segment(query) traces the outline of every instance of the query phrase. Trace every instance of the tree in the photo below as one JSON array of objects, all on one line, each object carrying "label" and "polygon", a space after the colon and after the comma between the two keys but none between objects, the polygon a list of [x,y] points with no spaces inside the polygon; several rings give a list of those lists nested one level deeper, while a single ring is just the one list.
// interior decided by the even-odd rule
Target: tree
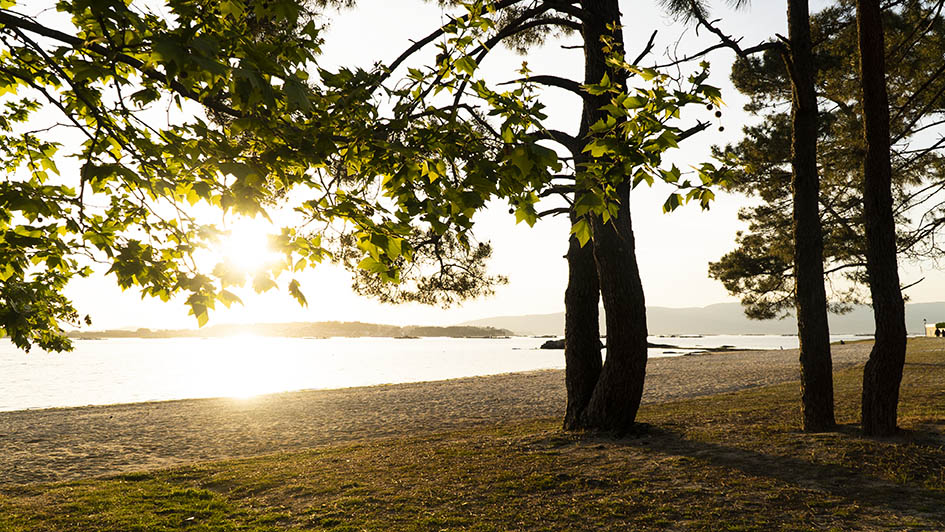
[{"label": "tree", "polygon": [[864,371],[862,398],[862,424],[864,432],[869,435],[889,435],[895,433],[899,390],[906,352],[906,334],[903,301],[899,283],[895,223],[892,207],[892,175],[890,157],[889,105],[886,89],[885,51],[882,12],[878,1],[857,0],[857,21],[864,132],[866,147],[863,187],[867,268],[876,324],[874,344]]},{"label": "tree", "polygon": [[[927,135],[942,124],[941,96],[945,90],[945,65],[939,52],[945,39],[945,20],[940,16],[941,2],[907,2],[885,8],[883,12],[887,66],[886,79],[896,96],[889,101],[892,160],[892,211],[899,229],[896,248],[902,256],[916,258],[941,256],[936,237],[942,221],[935,196],[943,185],[940,177],[944,160],[940,153],[941,139]],[[722,280],[730,291],[741,295],[749,315],[765,318],[774,316],[793,303],[793,266],[782,245],[788,235],[781,229],[788,215],[781,164],[786,160],[784,144],[779,139],[784,129],[785,115],[776,111],[778,103],[787,99],[785,73],[775,57],[740,61],[733,68],[733,78],[740,89],[752,96],[751,110],[768,113],[763,124],[746,130],[746,140],[727,148],[725,156],[743,170],[732,178],[740,190],[757,193],[766,203],[741,214],[751,225],[748,233],[741,235],[738,248],[710,266],[710,274]],[[864,219],[864,215],[862,175],[866,149],[863,137],[863,111],[860,101],[861,83],[852,62],[859,56],[853,3],[848,1],[815,15],[814,22],[821,117],[819,164],[826,188],[821,197],[821,214],[826,233],[826,258],[828,272],[843,272],[848,287],[839,292],[833,309],[841,312],[858,299],[858,286],[868,284]],[[892,369],[883,375],[896,376]]]},{"label": "tree", "polygon": [[791,186],[793,258],[796,284],[795,297],[800,347],[803,429],[810,431],[823,431],[834,427],[832,368],[826,308],[826,296],[823,283],[823,239],[818,210],[819,180],[816,163],[817,143],[817,102],[814,86],[814,69],[811,45],[809,8],[806,0],[788,0],[788,43],[772,42],[746,50],[741,48],[736,41],[719,30],[709,20],[701,2],[671,0],[666,3],[671,10],[697,21],[720,38],[723,45],[731,48],[742,57],[769,49],[777,50],[785,64],[791,84]]},{"label": "tree", "polygon": [[[361,153],[377,153],[385,147],[377,131],[365,126],[377,122],[376,73],[346,69],[332,72],[318,67],[319,33],[315,12],[291,0],[204,2],[172,0],[149,11],[122,1],[60,2],[58,9],[72,18],[61,30],[53,23],[21,13],[10,0],[0,5],[0,85],[9,96],[0,125],[5,137],[2,152],[6,178],[0,191],[3,206],[0,287],[2,329],[22,348],[69,349],[62,322],[77,324],[79,314],[61,293],[69,279],[91,273],[89,263],[104,262],[123,288],[138,286],[144,295],[165,299],[182,292],[201,326],[216,303],[240,302],[231,288],[249,283],[257,292],[277,287],[276,274],[295,271],[328,258],[353,261],[369,271],[399,279],[398,261],[438,258],[441,270],[450,272],[448,284],[420,273],[413,279],[434,285],[436,303],[479,294],[502,279],[486,275],[481,266],[490,254],[488,245],[470,245],[451,217],[451,225],[436,226],[442,204],[471,213],[486,201],[471,192],[444,203],[429,202],[382,221],[387,207],[355,173]],[[301,191],[306,194],[297,208],[308,223],[324,222],[324,230],[303,232],[287,227],[272,243],[285,257],[268,271],[243,272],[225,263],[204,265],[194,257],[224,233],[197,211],[211,209],[230,215],[262,215]],[[425,216],[436,228],[437,239],[416,230],[411,217]],[[80,171],[55,177],[64,157],[76,159]],[[296,279],[289,279],[284,287],[304,305],[305,298]],[[154,108],[166,107],[167,126],[158,127]],[[333,241],[335,223],[355,228]],[[440,166],[425,169],[422,180],[432,182]],[[78,148],[58,140],[81,134]],[[479,145],[456,143],[457,149],[476,150]],[[48,118],[50,109],[61,118]]]},{"label": "tree", "polygon": [[[735,190],[759,197],[761,204],[741,211],[740,218],[750,224],[747,231],[738,235],[738,247],[710,265],[710,276],[719,279],[732,294],[740,296],[748,316],[766,320],[782,315],[794,306],[793,262],[789,245],[790,198],[788,192],[789,175],[783,170],[789,159],[788,115],[780,109],[790,98],[789,84],[782,60],[770,52],[761,57],[737,60],[731,76],[738,90],[752,97],[747,109],[765,119],[761,124],[745,128],[745,137],[736,144],[718,150],[717,156],[732,162]],[[866,285],[861,186],[863,163],[862,113],[859,101],[860,82],[856,73],[857,39],[853,5],[844,4],[820,12],[812,18],[820,109],[818,164],[821,180],[820,211],[825,240],[825,278],[833,292],[829,305],[833,312],[842,312],[863,300],[860,287]],[[937,52],[945,41],[945,24],[932,7],[913,2],[884,12],[887,57],[896,58],[888,63],[887,77],[897,96],[891,104],[893,148],[894,212],[897,220],[899,254],[912,259],[940,256],[935,237],[941,220],[934,207],[924,205],[941,187],[942,156],[936,152],[938,142],[921,138],[941,122],[941,92],[945,86],[945,63]]]},{"label": "tree", "polygon": [[[609,184],[614,187],[617,211],[608,224],[601,216],[591,216],[588,220],[592,230],[594,259],[596,264],[607,326],[607,355],[592,392],[587,396],[587,405],[574,423],[576,427],[624,431],[633,425],[642,396],[647,358],[647,329],[644,293],[635,254],[635,244],[629,208],[629,196],[632,173],[623,168],[613,168],[613,162],[620,162],[618,151],[612,149],[616,160],[586,158],[577,162],[589,176],[577,176],[582,181],[592,176],[602,184]],[[582,1],[584,11],[583,30],[585,61],[585,83],[591,85],[607,79],[617,87],[616,96],[624,96],[629,70],[608,65],[607,59],[611,51],[620,59],[624,54],[621,20],[617,1]],[[582,122],[590,133],[597,124],[604,124],[612,116],[605,107],[611,104],[612,94],[603,92],[585,97]]]},{"label": "tree", "polygon": [[[193,254],[219,237],[220,230],[199,220],[191,207],[199,202],[231,213],[260,214],[269,198],[300,180],[295,167],[272,164],[298,131],[275,131],[273,124],[315,102],[303,93],[305,70],[317,51],[318,33],[308,13],[292,2],[275,1],[249,8],[233,2],[206,6],[196,2],[174,1],[165,6],[177,21],[115,1],[59,2],[58,9],[71,18],[64,31],[17,10],[28,6],[8,0],[0,2],[0,85],[5,96],[0,128],[4,137],[0,149],[5,178],[0,186],[0,265],[0,311],[3,330],[21,348],[69,349],[70,345],[62,330],[63,322],[77,324],[79,314],[61,292],[71,278],[90,274],[90,263],[105,263],[121,287],[139,286],[144,294],[165,299],[184,292],[192,312],[202,324],[215,302],[231,303],[239,299],[227,288],[244,281],[247,275],[219,265],[213,273],[200,271]],[[164,128],[157,127],[152,107],[184,108],[188,101],[200,104],[212,120],[182,112]],[[308,259],[319,260],[321,250],[316,246],[298,248]],[[72,158],[79,171],[60,173],[59,165]],[[309,138],[330,138],[326,131],[308,127]],[[255,280],[261,290],[271,283],[267,276]],[[288,233],[284,240],[288,251],[296,244]],[[60,141],[72,137],[82,139],[71,144]]]},{"label": "tree", "polygon": [[794,263],[796,284],[796,310],[801,363],[801,385],[804,430],[819,431],[832,429],[835,425],[833,398],[833,381],[823,263],[823,240],[818,209],[820,188],[816,162],[818,105],[814,85],[814,67],[811,49],[810,17],[807,0],[788,0],[789,53],[784,57],[792,83],[792,175]]},{"label": "tree", "polygon": [[[685,131],[669,124],[684,106],[718,101],[718,90],[705,84],[706,71],[679,83],[651,69],[640,69],[625,59],[617,2],[560,3],[548,1],[516,6],[514,2],[467,6],[468,13],[416,43],[389,66],[388,72],[440,35],[446,35],[446,45],[440,47],[435,70],[408,69],[410,82],[388,92],[394,99],[394,115],[400,131],[433,130],[444,136],[463,130],[463,145],[479,133],[474,143],[485,148],[497,142],[497,148],[476,150],[480,157],[458,158],[449,152],[458,141],[427,143],[422,157],[437,159],[419,163],[463,171],[446,173],[450,187],[466,188],[465,176],[478,173],[490,174],[502,196],[509,199],[518,219],[532,224],[541,216],[568,212],[573,222],[569,250],[569,285],[566,294],[566,345],[568,404],[565,427],[624,431],[633,424],[642,392],[646,358],[646,325],[642,286],[637,270],[628,205],[629,190],[638,183],[661,179],[674,183],[687,195],[672,194],[665,207],[669,211],[690,198],[706,206],[713,196],[707,187],[713,168],[703,166],[700,184],[681,181],[678,169],[660,170],[661,154],[683,138],[705,127],[703,123]],[[512,115],[507,93],[495,91],[473,75],[492,48],[501,43],[533,43],[543,36],[535,28],[581,30],[585,54],[584,84],[554,75],[525,73],[513,97],[530,103],[528,88],[541,84],[572,91],[585,103],[578,135],[545,129],[541,112]],[[597,310],[599,292],[608,316],[608,349],[606,362],[601,364]],[[570,153],[568,172],[564,172],[541,142],[556,142]],[[534,203],[548,195],[562,196],[570,207],[537,212]],[[390,168],[363,167],[364,175],[389,174],[408,162],[389,159]],[[423,99],[441,89],[449,89],[454,96],[436,105]],[[487,115],[501,116],[505,122],[495,127],[488,124]],[[646,83],[644,88],[629,88],[630,78]],[[554,168],[553,172],[530,177],[537,168]],[[404,115],[426,119],[403,121]],[[409,160],[418,161],[418,153],[409,153]]]},{"label": "tree", "polygon": [[[317,67],[318,30],[309,13],[290,1],[246,4],[236,0],[208,4],[186,0],[169,0],[165,7],[176,17],[173,25],[154,13],[134,11],[120,1],[61,4],[74,18],[75,36],[53,29],[9,10],[0,11],[9,56],[7,86],[30,85],[90,139],[76,155],[83,164],[79,190],[62,199],[80,206],[65,253],[86,253],[90,241],[108,261],[122,286],[140,285],[145,293],[162,297],[190,290],[189,304],[202,322],[215,301],[237,301],[227,288],[248,281],[258,290],[272,288],[279,270],[296,270],[329,256],[363,272],[355,281],[359,290],[390,300],[446,304],[487,291],[502,278],[488,276],[481,267],[490,250],[472,239],[473,216],[491,199],[507,200],[518,220],[531,224],[543,216],[568,212],[573,219],[574,271],[591,287],[568,302],[596,308],[598,278],[608,314],[609,352],[592,389],[581,391],[574,426],[622,430],[633,424],[640,397],[646,354],[643,294],[636,266],[627,200],[631,187],[660,178],[679,187],[663,207],[668,211],[691,199],[707,207],[714,167],[702,166],[697,184],[682,178],[678,168],[661,169],[662,153],[706,124],[684,130],[675,125],[683,107],[718,102],[718,90],[706,84],[706,69],[682,81],[625,60],[617,3],[504,0],[463,4],[461,12],[392,61],[370,70]],[[269,204],[289,201],[296,190],[306,192],[295,208],[313,230],[284,229],[277,241],[286,258],[275,270],[249,277],[219,264],[210,274],[200,271],[190,257],[217,232],[187,212],[186,202],[202,202],[229,212],[264,213]],[[524,68],[509,91],[480,78],[479,65],[500,43],[523,48],[557,31],[583,31],[588,66],[585,84],[550,75],[533,75]],[[572,91],[585,101],[580,137],[543,127],[544,109],[534,89],[541,84]],[[158,130],[142,117],[147,105],[164,98],[184,108],[192,100],[206,111]],[[577,338],[569,327],[569,353],[600,361],[597,322]],[[85,188],[118,206],[90,217]],[[435,61],[410,67],[405,63],[428,45],[438,49]],[[569,206],[536,211],[540,198],[559,195]],[[559,143],[572,157],[562,157],[546,143]],[[304,302],[299,285],[293,279],[287,289]],[[175,219],[161,218],[165,202]],[[39,35],[55,44],[35,41],[28,34]],[[29,164],[22,155],[13,166]],[[37,180],[38,166],[27,167]],[[404,66],[405,78],[393,77]]]}]

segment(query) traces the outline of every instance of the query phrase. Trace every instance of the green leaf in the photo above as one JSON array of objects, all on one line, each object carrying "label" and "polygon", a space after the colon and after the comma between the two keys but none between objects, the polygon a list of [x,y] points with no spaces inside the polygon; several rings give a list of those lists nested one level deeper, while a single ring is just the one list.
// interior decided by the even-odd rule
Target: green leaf
[{"label": "green leaf", "polygon": [[307,306],[307,300],[301,290],[300,285],[297,280],[294,279],[289,282],[288,288],[290,295],[298,301],[301,306]]},{"label": "green leaf", "polygon": [[231,292],[226,290],[222,290],[221,292],[217,294],[217,298],[224,306],[228,308],[234,303],[243,304],[242,300],[237,296]]},{"label": "green leaf", "polygon": [[668,183],[677,183],[681,175],[681,171],[673,164],[670,170],[661,170],[661,174],[664,181]]},{"label": "green leaf", "polygon": [[456,60],[455,65],[460,71],[465,73],[471,75],[476,71],[477,65],[476,61],[470,56],[464,56]]},{"label": "green leaf", "polygon": [[285,82],[283,89],[285,93],[289,111],[300,110],[304,112],[310,111],[312,108],[309,98],[309,91],[303,84],[294,79],[290,78]]},{"label": "green leaf", "polygon": [[516,167],[518,168],[522,175],[528,175],[534,167],[534,164],[527,149],[523,146],[520,145],[512,150],[507,157],[510,162]]},{"label": "green leaf", "polygon": [[628,109],[634,109],[643,107],[647,105],[648,101],[647,99],[637,96],[630,96],[625,98],[623,102],[623,106]]},{"label": "green leaf", "polygon": [[219,9],[221,14],[230,16],[237,17],[241,16],[245,9],[241,2],[233,0],[225,0],[219,4]]},{"label": "green leaf", "polygon": [[582,248],[591,238],[591,230],[590,226],[585,218],[582,218],[575,222],[572,226],[570,233],[574,235],[578,240]]},{"label": "green leaf", "polygon": [[360,261],[357,266],[360,270],[361,269],[372,272],[381,274],[385,274],[388,272],[388,268],[382,263],[376,260],[372,257],[366,257]]},{"label": "green leaf", "polygon": [[604,203],[601,197],[597,194],[591,191],[580,193],[573,207],[575,214],[582,216],[590,212],[599,212]]},{"label": "green leaf", "polygon": [[615,154],[616,152],[613,146],[614,142],[614,139],[608,138],[598,138],[593,140],[584,147],[583,152],[590,152],[592,157],[598,158],[608,154]]},{"label": "green leaf", "polygon": [[517,223],[524,221],[531,227],[537,222],[537,215],[532,204],[522,204],[517,207],[515,212],[516,222]]},{"label": "green leaf", "polygon": [[682,198],[679,194],[673,192],[667,199],[664,203],[663,208],[663,212],[666,213],[671,212],[680,206]]},{"label": "green leaf", "polygon": [[716,87],[708,85],[701,85],[699,90],[709,101],[715,105],[719,106],[724,105],[724,103],[721,97],[721,90]]},{"label": "green leaf", "polygon": [[253,288],[256,293],[262,293],[277,287],[276,283],[269,276],[265,274],[260,274],[255,277],[253,283]]},{"label": "green leaf", "polygon": [[669,130],[664,130],[655,141],[658,146],[663,149],[674,148],[678,148],[678,144],[676,140],[676,134]]}]

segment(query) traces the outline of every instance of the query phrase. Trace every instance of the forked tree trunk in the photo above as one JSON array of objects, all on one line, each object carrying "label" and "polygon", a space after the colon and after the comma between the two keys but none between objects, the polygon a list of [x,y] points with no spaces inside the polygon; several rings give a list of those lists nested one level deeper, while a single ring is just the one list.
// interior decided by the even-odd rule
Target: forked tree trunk
[{"label": "forked tree trunk", "polygon": [[607,225],[595,220],[593,244],[606,320],[607,336],[606,360],[593,395],[584,415],[584,426],[594,429],[621,432],[629,430],[633,425],[642,397],[647,360],[647,330],[644,294],[635,255],[635,246],[629,210],[629,184],[622,184],[617,188],[621,202],[618,215]]},{"label": "forked tree trunk", "polygon": [[811,46],[809,9],[807,0],[788,0],[789,50],[785,57],[792,84],[792,176],[795,295],[800,351],[802,414],[804,431],[823,431],[835,427],[832,369],[824,278],[822,229],[819,214],[819,180],[817,162],[818,107],[815,90],[814,67]]},{"label": "forked tree trunk", "polygon": [[[580,419],[580,426],[590,429],[622,432],[632,428],[642,395],[647,358],[645,301],[637,263],[629,207],[629,181],[618,186],[619,213],[606,224],[595,218],[591,220],[593,232],[593,250],[606,317],[607,337],[606,358],[589,402]],[[600,38],[606,35],[612,38],[614,47],[622,50],[623,42],[618,0],[586,0],[581,3],[585,13],[584,21],[585,79],[586,83],[599,83],[606,72],[613,83],[625,86],[627,73],[607,67]],[[599,108],[607,103],[607,97],[589,97],[584,100],[584,123],[592,124],[605,115]]]},{"label": "forked tree trunk", "polygon": [[899,283],[894,215],[892,210],[889,111],[885,79],[884,42],[881,9],[878,0],[857,0],[857,22],[866,154],[863,189],[866,242],[867,270],[873,304],[875,327],[875,342],[864,372],[862,396],[862,427],[867,435],[890,435],[896,431],[898,398],[906,351],[906,333],[904,315],[904,306]]},{"label": "forked tree trunk", "polygon": [[[600,341],[599,312],[599,287],[592,246],[589,244],[582,247],[577,238],[571,235],[567,257],[569,274],[565,298],[565,345],[567,404],[564,427],[567,431],[580,428],[580,419],[589,402],[600,375],[602,364]],[[577,220],[572,216],[572,223]]]}]

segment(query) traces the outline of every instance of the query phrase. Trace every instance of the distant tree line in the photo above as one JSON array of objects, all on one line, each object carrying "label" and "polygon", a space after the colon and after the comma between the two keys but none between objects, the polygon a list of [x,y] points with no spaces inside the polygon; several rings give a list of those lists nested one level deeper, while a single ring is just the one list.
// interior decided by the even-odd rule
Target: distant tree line
[{"label": "distant tree line", "polygon": [[69,331],[70,338],[90,339],[111,338],[166,338],[189,337],[225,337],[246,334],[273,337],[314,338],[343,337],[440,337],[463,338],[500,338],[515,335],[512,331],[500,328],[472,326],[402,326],[355,322],[325,321],[327,322],[305,322],[261,324],[226,324],[210,326],[198,329],[156,329],[140,328],[133,330]]}]

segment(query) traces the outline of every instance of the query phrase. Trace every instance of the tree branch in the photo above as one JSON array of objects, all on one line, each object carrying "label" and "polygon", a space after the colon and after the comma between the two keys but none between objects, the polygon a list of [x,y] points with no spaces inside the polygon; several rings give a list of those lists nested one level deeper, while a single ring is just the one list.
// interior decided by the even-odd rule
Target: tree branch
[{"label": "tree branch", "polygon": [[568,185],[552,185],[552,186],[542,191],[538,196],[543,198],[556,194],[565,195],[573,193],[575,189],[574,186]]},{"label": "tree branch", "polygon": [[578,156],[581,152],[581,145],[577,138],[558,130],[547,129],[536,134],[536,138],[539,140],[545,139],[550,140],[559,144],[566,148],[573,156]]},{"label": "tree branch", "polygon": [[926,279],[923,276],[922,278],[907,285],[899,287],[902,292],[903,291],[917,285]]},{"label": "tree branch", "polygon": [[549,215],[554,216],[565,214],[569,214],[571,208],[567,207],[561,207],[557,208],[553,208],[537,213],[537,218],[542,218]]},{"label": "tree branch", "polygon": [[643,59],[647,55],[652,51],[654,44],[655,38],[657,34],[658,30],[654,30],[651,35],[647,43],[644,48],[641,52],[634,60],[631,64],[638,65]]},{"label": "tree branch", "polygon": [[741,48],[740,41],[732,38],[713,25],[712,21],[708,21],[705,17],[704,13],[699,9],[693,9],[691,14],[697,21],[699,25],[704,27],[720,39],[720,43],[704,49],[698,52],[664,64],[654,65],[652,68],[656,69],[674,66],[702,57],[715,50],[723,48],[728,48],[734,51],[739,57],[746,58],[750,55],[769,50],[777,50],[783,53],[787,50],[783,42],[770,41],[761,43],[751,47],[745,48]]},{"label": "tree branch", "polygon": [[677,142],[683,140],[696,134],[707,129],[711,125],[710,122],[705,122],[699,121],[696,125],[688,129],[681,132],[677,137]]},{"label": "tree branch", "polygon": [[573,80],[551,75],[539,75],[509,81],[497,84],[500,86],[518,83],[527,81],[543,85],[555,87],[563,89],[583,97],[588,95],[582,88],[581,84]]},{"label": "tree branch", "polygon": [[[387,67],[385,71],[376,82],[378,86],[384,81],[405,61],[412,55],[441,36],[446,33],[446,27],[450,25],[447,24],[437,29],[421,40],[417,41],[401,54]],[[500,10],[524,1],[525,0],[502,0],[494,5],[495,10]],[[458,21],[464,21],[470,17],[467,15],[453,20]]]},{"label": "tree branch", "polygon": [[583,21],[586,19],[587,13],[585,10],[575,5],[577,2],[547,1],[545,3],[553,7],[552,9],[568,15]]},{"label": "tree branch", "polygon": [[150,79],[167,84],[173,90],[183,96],[200,103],[206,107],[222,114],[233,117],[241,117],[243,113],[217,101],[202,97],[176,81],[169,80],[167,76],[152,68],[146,68],[142,61],[122,53],[114,53],[102,45],[89,43],[81,39],[47,27],[7,11],[0,11],[0,25],[27,31],[67,44],[78,50],[89,50],[105,57],[109,57],[134,68]]}]

